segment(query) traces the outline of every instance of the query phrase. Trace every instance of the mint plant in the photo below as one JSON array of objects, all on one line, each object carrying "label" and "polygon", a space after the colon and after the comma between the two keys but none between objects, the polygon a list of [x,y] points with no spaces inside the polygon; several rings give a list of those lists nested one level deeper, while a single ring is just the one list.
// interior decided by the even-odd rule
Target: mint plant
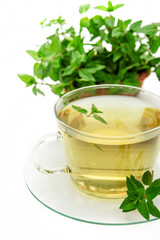
[{"label": "mint plant", "polygon": [[[127,190],[127,196],[122,203],[120,207],[123,211],[124,212],[128,212],[133,211],[137,209],[140,214],[147,220],[149,221],[151,215],[157,218],[160,218],[160,212],[158,208],[155,205],[153,201],[160,193],[160,179],[157,179],[153,181],[153,175],[150,171],[146,171],[143,176],[142,179],[142,183],[135,178],[135,177],[131,175],[131,176],[126,178]],[[145,184],[146,185],[148,186],[146,188]]]},{"label": "mint plant", "polygon": [[[40,46],[38,50],[27,50],[27,52],[35,61],[33,68],[33,75],[23,74],[18,74],[19,78],[25,83],[27,87],[32,86],[32,90],[35,95],[40,94],[44,94],[42,90],[43,85],[47,85],[54,94],[61,96],[67,92],[81,87],[98,84],[124,84],[128,85],[139,86],[138,75],[143,72],[148,74],[153,70],[160,81],[160,57],[155,57],[160,45],[160,23],[154,23],[144,26],[141,19],[135,22],[130,19],[123,20],[115,18],[112,13],[123,6],[123,4],[114,5],[109,0],[107,6],[98,6],[94,7],[97,11],[97,15],[90,18],[86,16],[86,12],[91,8],[90,4],[80,5],[79,10],[80,15],[85,13],[85,16],[80,19],[78,32],[76,32],[74,26],[68,28],[64,19],[61,17],[47,21],[47,19],[41,22],[42,27],[49,27],[53,28],[53,34],[47,37],[45,42]],[[105,17],[99,14],[102,11],[106,13]],[[89,36],[89,42],[86,41],[86,35]]]}]

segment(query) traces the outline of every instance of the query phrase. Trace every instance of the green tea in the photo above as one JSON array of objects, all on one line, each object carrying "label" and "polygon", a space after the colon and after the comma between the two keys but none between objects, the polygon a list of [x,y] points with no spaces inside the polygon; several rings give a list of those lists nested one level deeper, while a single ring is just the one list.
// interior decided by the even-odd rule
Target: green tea
[{"label": "green tea", "polygon": [[[159,137],[153,133],[151,133],[146,136],[143,132],[154,128],[160,124],[160,110],[156,109],[153,105],[148,104],[144,101],[135,97],[123,96],[98,96],[94,97],[90,97],[74,101],[62,109],[58,115],[61,121],[75,130],[71,132],[69,128],[64,131],[62,127],[59,128],[63,137],[63,143],[67,158],[68,165],[71,170],[72,179],[79,188],[89,194],[100,197],[113,198],[125,196],[126,190],[126,176],[134,175],[137,179],[141,179],[142,174],[147,170],[152,170],[154,166],[159,150]],[[86,109],[89,111],[93,103],[102,113],[98,114],[107,122],[107,125],[91,117],[88,117],[72,108],[72,104]]]}]

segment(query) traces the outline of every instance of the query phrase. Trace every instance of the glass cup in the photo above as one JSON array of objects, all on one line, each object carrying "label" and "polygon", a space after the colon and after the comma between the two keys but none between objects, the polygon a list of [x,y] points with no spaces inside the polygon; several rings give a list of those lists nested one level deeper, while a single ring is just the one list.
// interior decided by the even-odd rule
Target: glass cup
[{"label": "glass cup", "polygon": [[[148,170],[153,171],[158,155],[160,147],[160,97],[150,92],[140,88],[125,85],[105,84],[103,85],[95,85],[74,90],[66,94],[59,99],[55,105],[54,110],[58,125],[59,131],[55,136],[50,136],[41,140],[36,146],[35,151],[34,160],[36,168],[41,172],[50,174],[61,173],[69,173],[74,184],[78,189],[86,193],[97,197],[108,198],[120,198],[126,196],[126,176],[134,175],[140,182],[144,172]],[[54,158],[51,163],[51,167],[46,167],[36,156],[39,147],[51,141],[55,141],[55,145],[58,138],[61,142],[66,156],[66,166],[61,166],[57,168],[54,164]],[[74,109],[72,105],[87,109],[88,113],[82,113]],[[106,122],[105,124],[93,114],[103,117]],[[89,114],[94,105],[98,112]]]}]

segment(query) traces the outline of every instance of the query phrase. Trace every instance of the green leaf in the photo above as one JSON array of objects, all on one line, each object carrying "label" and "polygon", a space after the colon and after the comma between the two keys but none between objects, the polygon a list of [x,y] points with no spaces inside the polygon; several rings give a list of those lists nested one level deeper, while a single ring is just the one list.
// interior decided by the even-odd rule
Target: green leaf
[{"label": "green leaf", "polygon": [[38,51],[38,53],[37,53],[39,58],[43,58],[57,56],[55,55],[60,54],[62,49],[61,48],[61,43],[60,39],[56,38],[53,38],[51,43],[47,42],[42,45]]},{"label": "green leaf", "polygon": [[68,66],[64,69],[64,73],[63,71],[62,77],[72,75],[74,73],[75,69],[76,68],[74,68],[70,65]]},{"label": "green leaf", "polygon": [[87,17],[85,17],[81,19],[80,22],[80,26],[82,27],[86,27],[86,28],[90,26],[90,19]]},{"label": "green leaf", "polygon": [[26,82],[26,87],[30,86],[35,83],[36,83],[36,81],[34,77],[30,75],[26,74],[18,74],[18,76],[25,84]]},{"label": "green leaf", "polygon": [[118,9],[124,6],[124,4],[118,4],[114,6],[114,10]]},{"label": "green leaf", "polygon": [[144,190],[144,188],[143,184],[139,181],[132,175],[130,177],[133,182],[134,182],[137,187]]},{"label": "green leaf", "polygon": [[158,28],[157,29],[157,24],[153,23],[154,24],[147,25],[143,27],[139,30],[140,32],[150,36],[154,36],[157,32]]},{"label": "green leaf", "polygon": [[115,17],[111,16],[108,17],[108,16],[103,20],[105,21],[105,25],[108,27],[113,28],[114,26],[115,21]]},{"label": "green leaf", "polygon": [[149,211],[151,215],[156,217],[159,218],[160,218],[160,212],[158,208],[154,205],[153,201],[147,201],[147,206],[148,204]]},{"label": "green leaf", "polygon": [[59,84],[51,85],[50,84],[50,88],[53,93],[59,95],[59,96],[63,95],[63,90],[65,86],[68,86],[63,83],[57,83]]},{"label": "green leaf", "polygon": [[158,195],[160,194],[160,186],[158,185],[152,186],[152,185],[146,189],[146,195],[148,200],[152,200],[153,199]]},{"label": "green leaf", "polygon": [[142,178],[142,182],[146,185],[150,186],[152,182],[153,178],[153,176],[151,172],[150,171],[146,171],[143,175]]},{"label": "green leaf", "polygon": [[124,36],[124,32],[118,28],[114,28],[112,31],[112,37],[118,38]]},{"label": "green leaf", "polygon": [[93,104],[92,103],[91,112],[92,113],[103,113],[103,112],[98,110],[96,106]]},{"label": "green leaf", "polygon": [[157,76],[159,81],[160,81],[160,66],[156,66],[158,67],[155,67],[154,73],[155,72]]},{"label": "green leaf", "polygon": [[149,61],[148,60],[148,64],[152,67],[156,67],[155,66],[160,63],[160,57],[156,58],[157,57],[154,58]]},{"label": "green leaf", "polygon": [[138,21],[137,21],[131,24],[130,26],[130,30],[134,32],[139,32],[142,22],[142,20]]},{"label": "green leaf", "polygon": [[100,5],[100,6],[93,7],[96,9],[108,12],[108,8],[104,6]]},{"label": "green leaf", "polygon": [[74,105],[72,105],[72,108],[83,114],[87,114],[89,112],[85,109]]},{"label": "green leaf", "polygon": [[108,1],[108,12],[110,12],[114,11],[114,8],[111,1]]},{"label": "green leaf", "polygon": [[60,39],[56,38],[54,38],[51,43],[50,45],[50,49],[54,54],[58,54],[61,53],[61,49],[62,51],[61,47],[61,43]]},{"label": "green leaf", "polygon": [[141,55],[148,51],[148,49],[146,45],[145,44],[141,44],[138,49],[137,52],[140,56]]},{"label": "green leaf", "polygon": [[88,63],[85,68],[85,70],[86,68],[88,72],[92,73],[96,73],[96,72],[101,70],[105,68],[105,65],[101,65],[101,64],[94,62],[90,62],[92,63]]},{"label": "green leaf", "polygon": [[41,79],[45,79],[43,78],[48,77],[50,72],[51,66],[46,62],[38,63],[38,62],[34,64],[34,74],[37,78]]},{"label": "green leaf", "polygon": [[131,194],[133,194],[137,193],[137,189],[138,189],[136,185],[132,180],[131,178],[127,177],[126,178],[126,182],[128,190]]},{"label": "green leaf", "polygon": [[135,205],[134,205],[132,200],[128,197],[126,197],[123,201],[120,206],[120,209],[126,210],[130,210],[135,209]]},{"label": "green leaf", "polygon": [[104,20],[103,20],[102,16],[98,15],[94,15],[96,16],[92,17],[92,19],[91,19],[93,23],[97,25],[98,29],[99,28],[104,24]]},{"label": "green leaf", "polygon": [[145,219],[149,221],[149,217],[150,219],[149,214],[149,209],[147,203],[146,204],[145,200],[141,201],[139,201],[138,204],[138,210],[140,213]]},{"label": "green leaf", "polygon": [[76,36],[75,36],[73,40],[69,42],[68,46],[67,44],[67,49],[65,49],[69,52],[76,50],[78,50],[81,54],[83,52],[84,54],[83,40],[80,35]]},{"label": "green leaf", "polygon": [[126,30],[126,29],[131,22],[133,20],[130,19],[123,21],[119,19],[118,20],[117,27],[122,30],[122,29],[125,30]]},{"label": "green leaf", "polygon": [[96,114],[94,114],[93,117],[97,120],[105,124],[107,124],[107,123],[103,118]]},{"label": "green leaf", "polygon": [[47,18],[44,19],[44,20],[40,22],[40,24],[43,28],[44,26],[45,21],[46,23]]},{"label": "green leaf", "polygon": [[131,73],[127,72],[124,76],[124,80],[123,83],[127,85],[135,86],[139,86],[140,83],[139,82],[137,79],[137,72],[129,72]]},{"label": "green leaf", "polygon": [[134,51],[136,45],[135,38],[135,37],[131,31],[129,31],[125,34],[124,39],[124,40],[127,44],[128,42],[128,44],[133,51]]},{"label": "green leaf", "polygon": [[79,71],[79,76],[82,78],[87,79],[91,81],[95,81],[95,79],[91,73],[89,73],[91,72],[84,68],[80,70]]},{"label": "green leaf", "polygon": [[119,60],[119,59],[124,55],[120,52],[117,51],[113,53],[113,62],[115,62]]},{"label": "green leaf", "polygon": [[151,185],[151,186],[155,186],[160,187],[160,179],[157,179],[153,181]]},{"label": "green leaf", "polygon": [[81,53],[77,50],[73,51],[72,50],[71,57],[71,63],[72,67],[77,68],[75,67],[80,67],[81,65],[81,63],[86,62],[87,58],[86,54],[85,53]]},{"label": "green leaf", "polygon": [[37,92],[38,93],[42,95],[45,96],[45,95],[41,90],[36,87],[36,85],[32,88],[32,92],[37,96]]},{"label": "green leaf", "polygon": [[83,4],[85,5],[81,5],[79,8],[79,12],[80,14],[84,13],[88,11],[90,7],[90,4]]},{"label": "green leaf", "polygon": [[150,49],[152,53],[156,53],[158,49],[160,46],[160,41],[159,36],[155,36],[151,38],[151,36],[149,40]]},{"label": "green leaf", "polygon": [[37,61],[41,60],[40,59],[38,56],[37,52],[33,50],[26,50],[27,53],[33,58]]}]

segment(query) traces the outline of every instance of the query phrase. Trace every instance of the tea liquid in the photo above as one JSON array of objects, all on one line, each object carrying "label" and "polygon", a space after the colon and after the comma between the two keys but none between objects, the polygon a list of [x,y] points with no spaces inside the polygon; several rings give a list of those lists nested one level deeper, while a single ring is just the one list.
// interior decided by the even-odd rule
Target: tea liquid
[{"label": "tea liquid", "polygon": [[[60,126],[60,130],[63,136],[63,143],[67,157],[67,161],[72,173],[71,175],[73,180],[80,189],[94,196],[110,198],[124,197],[126,193],[126,176],[134,175],[139,181],[146,170],[152,170],[158,154],[159,148],[159,137],[154,134],[150,134],[146,136],[142,134],[136,137],[130,137],[131,134],[137,134],[153,128],[160,125],[160,110],[156,109],[153,105],[148,104],[144,101],[135,97],[123,96],[97,96],[95,97],[90,97],[74,101],[62,109],[59,113],[60,120],[69,126],[75,129],[74,134],[68,130],[63,131]],[[97,120],[92,117],[88,117],[72,108],[71,104],[87,109],[89,113],[93,103],[102,113],[97,114],[107,121],[107,125]],[[79,135],[76,130],[81,131]]]}]

